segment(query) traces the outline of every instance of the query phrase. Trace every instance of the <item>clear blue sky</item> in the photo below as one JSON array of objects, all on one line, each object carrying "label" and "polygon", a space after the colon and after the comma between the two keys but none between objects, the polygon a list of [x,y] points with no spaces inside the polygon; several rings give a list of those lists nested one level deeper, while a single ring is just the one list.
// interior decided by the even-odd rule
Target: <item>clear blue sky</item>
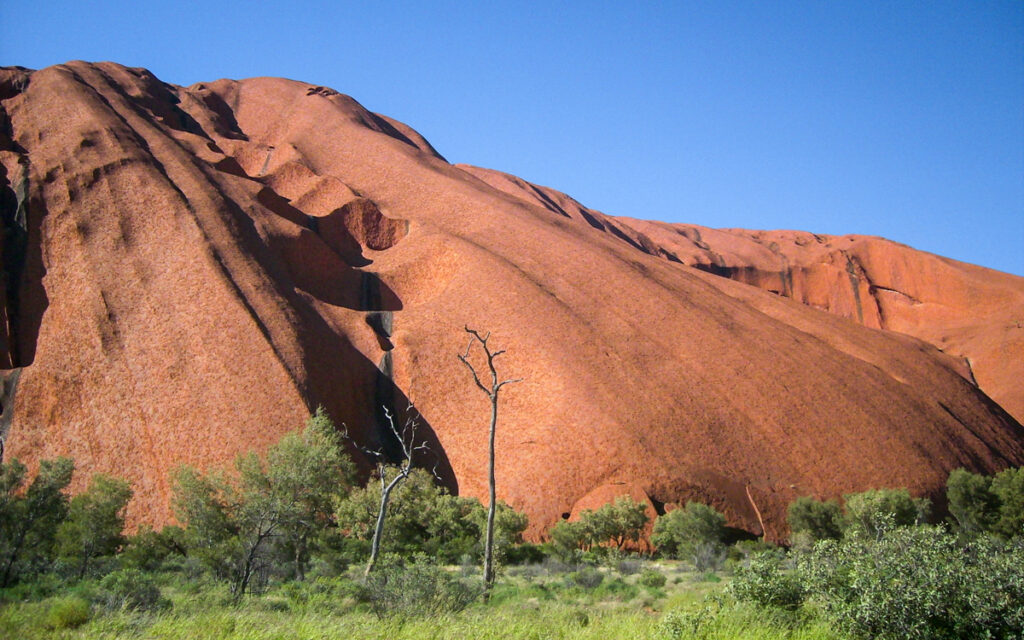
[{"label": "clear blue sky", "polygon": [[0,64],[38,68],[72,59],[107,60],[149,68],[163,80],[181,85],[224,77],[283,76],[329,86],[418,129],[450,160],[500,169],[561,190],[605,213],[705,225],[879,235],[950,257],[1024,275],[1024,2],[867,2],[460,2],[62,2],[3,0],[0,4]]}]

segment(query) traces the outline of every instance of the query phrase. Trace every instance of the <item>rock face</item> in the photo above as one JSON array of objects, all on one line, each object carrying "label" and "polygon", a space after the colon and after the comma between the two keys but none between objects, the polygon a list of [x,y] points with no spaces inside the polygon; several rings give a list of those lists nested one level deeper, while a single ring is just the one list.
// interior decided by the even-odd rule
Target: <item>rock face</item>
[{"label": "rock face", "polygon": [[646,254],[726,277],[855,321],[872,328],[890,330],[920,338],[944,352],[963,359],[967,376],[1019,421],[1024,420],[1024,278],[926,253],[882,238],[850,235],[838,237],[797,231],[759,231],[724,229],[614,217],[586,208],[564,194],[496,171],[467,166],[463,167],[498,189],[595,227]]},{"label": "rock face", "polygon": [[[501,371],[526,380],[503,390],[497,442],[499,496],[529,514],[531,536],[598,499],[628,493],[660,509],[692,498],[716,505],[736,527],[783,537],[785,504],[798,495],[828,496],[878,486],[906,486],[919,495],[940,493],[949,470],[961,466],[987,472],[1024,463],[1024,428],[975,385],[964,362],[917,338],[866,328],[839,315],[921,336],[969,358],[980,383],[1009,407],[1020,401],[1020,386],[995,382],[1014,354],[980,351],[999,341],[994,319],[1023,294],[1020,279],[924,255],[881,240],[822,238],[796,233],[725,232],[608,218],[561,194],[496,172],[450,165],[416,132],[326,88],[270,77],[171,87],[143,69],[75,62],[34,72],[10,67],[0,73],[0,154],[3,224],[2,423],[8,454],[30,461],[65,453],[77,459],[79,489],[94,470],[127,476],[137,492],[129,512],[133,522],[163,522],[170,518],[168,473],[176,464],[221,465],[243,450],[264,448],[301,422],[318,403],[365,442],[380,441],[380,406],[419,408],[445,481],[460,493],[485,497],[488,405],[455,357],[466,345],[464,325],[487,330],[502,349]],[[915,312],[933,296],[952,301],[944,311]],[[827,314],[761,288],[838,312]],[[749,278],[726,270],[749,267]]]}]

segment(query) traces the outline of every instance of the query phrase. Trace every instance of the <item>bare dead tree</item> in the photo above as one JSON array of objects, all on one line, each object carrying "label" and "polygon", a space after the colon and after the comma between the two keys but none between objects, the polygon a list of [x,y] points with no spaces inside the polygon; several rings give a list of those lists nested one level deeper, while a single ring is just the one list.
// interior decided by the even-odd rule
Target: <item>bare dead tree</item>
[{"label": "bare dead tree", "polygon": [[[378,450],[360,446],[359,449],[374,460],[380,485],[380,500],[369,560],[364,572],[364,578],[370,574],[376,563],[384,530],[387,510],[392,492],[409,476],[413,468],[413,458],[420,452],[430,451],[428,443],[423,440],[417,442],[417,431],[420,425],[413,412],[414,408],[411,403],[407,409],[405,421],[399,426],[392,412],[384,405],[383,410],[390,431],[401,449],[401,460],[393,469],[393,475],[389,478],[388,458],[382,445]],[[436,469],[432,472],[436,475]]]},{"label": "bare dead tree", "polygon": [[[493,560],[494,540],[494,521],[496,509],[495,452],[495,438],[498,410],[498,400],[499,392],[503,386],[522,381],[523,378],[500,380],[495,364],[496,358],[505,353],[505,349],[494,351],[488,343],[490,331],[484,335],[466,326],[465,331],[471,336],[465,353],[458,355],[458,359],[468,368],[477,387],[488,396],[491,406],[491,414],[489,434],[489,464],[488,468],[489,490],[489,503],[486,528],[484,559],[484,593],[486,598],[494,582],[495,576]],[[486,358],[487,371],[490,375],[489,384],[485,384],[469,359],[474,345],[478,345]]]}]

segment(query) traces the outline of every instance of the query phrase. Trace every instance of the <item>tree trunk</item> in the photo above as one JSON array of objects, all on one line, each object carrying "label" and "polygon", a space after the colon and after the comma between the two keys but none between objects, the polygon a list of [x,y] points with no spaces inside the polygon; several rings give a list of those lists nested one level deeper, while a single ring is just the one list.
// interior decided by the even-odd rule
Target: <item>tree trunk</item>
[{"label": "tree trunk", "polygon": [[484,561],[484,595],[485,601],[489,596],[489,592],[493,585],[495,579],[493,562],[494,540],[494,523],[496,508],[495,454],[495,440],[497,413],[497,392],[491,395],[492,407],[489,438],[489,469],[488,473],[489,483],[489,505],[487,518]]},{"label": "tree trunk", "polygon": [[297,540],[295,544],[295,553],[294,557],[295,569],[295,577],[296,581],[304,581],[304,575],[302,559],[305,546],[305,543]]},{"label": "tree trunk", "polygon": [[405,476],[397,475],[389,484],[384,487],[381,497],[381,501],[376,524],[371,546],[371,553],[364,574],[364,578],[370,574],[375,565],[379,553],[379,549],[384,527],[387,506],[391,492],[398,483]]}]

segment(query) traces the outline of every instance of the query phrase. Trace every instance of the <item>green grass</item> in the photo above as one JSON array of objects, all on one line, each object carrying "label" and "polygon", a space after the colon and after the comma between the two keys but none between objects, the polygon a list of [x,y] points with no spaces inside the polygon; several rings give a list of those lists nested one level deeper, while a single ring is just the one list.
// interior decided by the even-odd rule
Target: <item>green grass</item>
[{"label": "green grass", "polygon": [[0,638],[78,639],[257,640],[357,639],[438,640],[473,638],[483,640],[526,639],[646,639],[703,638],[729,640],[820,640],[835,638],[820,622],[797,615],[780,615],[734,604],[716,605],[726,581],[714,582],[670,564],[656,567],[668,579],[662,587],[646,587],[639,583],[639,575],[624,575],[603,567],[604,579],[592,589],[574,585],[565,573],[510,571],[500,580],[489,603],[476,603],[458,614],[404,621],[380,620],[352,596],[345,581],[331,581],[303,586],[283,585],[233,607],[226,589],[221,585],[165,577],[160,583],[173,606],[153,612],[110,611],[93,604],[86,621],[78,604],[76,624],[61,628],[47,623],[48,615],[60,602],[81,598],[64,593],[0,605]]}]

